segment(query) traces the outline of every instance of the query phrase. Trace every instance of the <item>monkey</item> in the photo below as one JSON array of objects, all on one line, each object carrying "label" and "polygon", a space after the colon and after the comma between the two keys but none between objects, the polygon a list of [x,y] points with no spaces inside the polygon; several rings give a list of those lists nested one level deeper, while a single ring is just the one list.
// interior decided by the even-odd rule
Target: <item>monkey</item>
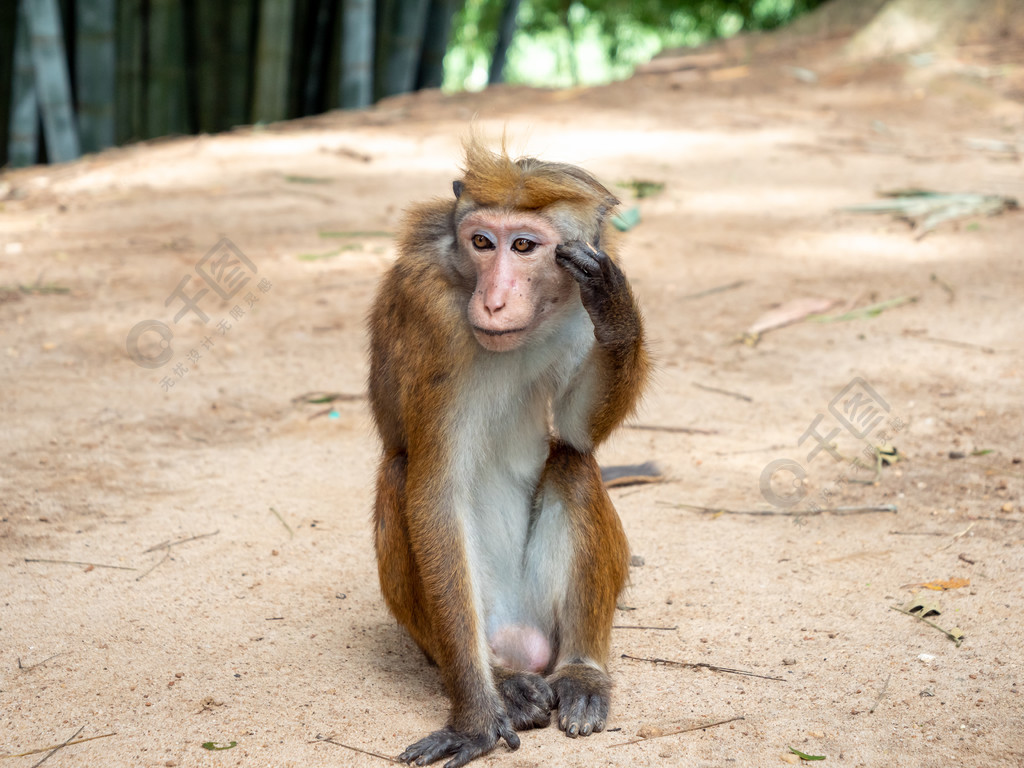
[{"label": "monkey", "polygon": [[456,768],[492,750],[501,739],[514,751],[521,744],[517,731],[548,725],[554,710],[559,728],[572,738],[604,730],[612,684],[607,668],[614,609],[627,578],[629,551],[623,526],[602,483],[594,451],[636,407],[651,368],[640,310],[608,238],[608,217],[619,201],[585,169],[526,156],[515,160],[472,137],[466,141],[463,175],[452,184],[454,198],[421,203],[407,210],[397,242],[398,257],[381,281],[369,315],[370,356],[369,401],[382,446],[373,515],[380,588],[389,610],[439,670],[452,705],[447,725],[409,746],[397,759],[422,766],[449,757],[446,768]]}]

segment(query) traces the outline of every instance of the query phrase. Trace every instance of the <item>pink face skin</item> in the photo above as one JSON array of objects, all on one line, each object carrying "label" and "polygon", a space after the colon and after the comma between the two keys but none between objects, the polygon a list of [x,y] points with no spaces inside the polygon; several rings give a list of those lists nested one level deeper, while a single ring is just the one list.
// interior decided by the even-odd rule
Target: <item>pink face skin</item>
[{"label": "pink face skin", "polygon": [[526,212],[505,212],[493,210],[480,210],[468,216],[459,227],[460,246],[469,259],[476,273],[476,285],[468,306],[468,317],[476,339],[483,348],[493,352],[506,352],[520,347],[571,294],[572,277],[556,263],[554,254],[561,237],[549,221],[539,215]]}]

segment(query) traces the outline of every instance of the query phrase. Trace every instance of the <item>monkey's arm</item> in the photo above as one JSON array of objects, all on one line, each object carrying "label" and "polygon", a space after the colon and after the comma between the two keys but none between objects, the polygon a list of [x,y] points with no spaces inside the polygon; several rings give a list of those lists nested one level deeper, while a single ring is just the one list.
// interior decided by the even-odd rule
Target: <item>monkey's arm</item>
[{"label": "monkey's arm", "polygon": [[578,283],[582,302],[593,323],[596,344],[590,356],[582,365],[591,369],[582,372],[586,380],[576,385],[590,390],[585,393],[575,393],[576,398],[583,396],[589,406],[589,412],[579,414],[577,418],[586,417],[591,446],[576,446],[582,448],[595,446],[604,440],[617,425],[633,411],[648,377],[650,365],[646,349],[641,315],[625,275],[606,253],[580,241],[557,245],[555,257],[558,264],[568,271]]}]

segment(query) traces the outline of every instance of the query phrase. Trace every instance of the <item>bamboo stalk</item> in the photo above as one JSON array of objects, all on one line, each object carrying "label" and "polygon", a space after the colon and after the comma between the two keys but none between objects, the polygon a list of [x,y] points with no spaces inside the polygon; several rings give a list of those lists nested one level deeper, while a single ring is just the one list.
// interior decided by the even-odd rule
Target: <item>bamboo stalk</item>
[{"label": "bamboo stalk", "polygon": [[371,104],[373,99],[375,24],[375,3],[371,0],[343,0],[342,34],[340,63],[341,67],[340,80],[340,107],[353,109],[364,108]]},{"label": "bamboo stalk", "polygon": [[397,4],[392,21],[389,45],[387,49],[383,89],[383,95],[387,96],[413,91],[416,82],[428,11],[429,0],[403,0]]},{"label": "bamboo stalk", "polygon": [[149,0],[148,49],[148,75],[147,80],[145,137],[153,137],[187,132],[185,60],[184,45],[184,22],[180,0]]},{"label": "bamboo stalk", "polygon": [[114,42],[115,0],[78,0],[75,6],[77,27],[76,58],[76,90],[81,147],[83,152],[94,152],[111,146],[115,143],[114,128],[114,116],[116,59]]},{"label": "bamboo stalk", "polygon": [[116,35],[116,66],[115,135],[116,143],[123,144],[142,139],[144,134],[143,47],[144,30],[142,14],[142,0],[118,0]]},{"label": "bamboo stalk", "polygon": [[61,21],[56,0],[34,0],[27,4],[31,42],[32,62],[48,157],[53,162],[67,162],[80,156],[80,148],[72,103],[70,83]]},{"label": "bamboo stalk", "polygon": [[38,159],[38,103],[32,66],[28,2],[22,2],[18,10],[14,50],[13,74],[8,151],[9,164],[13,167],[20,167],[34,164]]},{"label": "bamboo stalk", "polygon": [[253,102],[253,120],[257,122],[269,122],[285,119],[288,115],[288,92],[294,7],[294,0],[261,0],[257,49],[255,86]]}]

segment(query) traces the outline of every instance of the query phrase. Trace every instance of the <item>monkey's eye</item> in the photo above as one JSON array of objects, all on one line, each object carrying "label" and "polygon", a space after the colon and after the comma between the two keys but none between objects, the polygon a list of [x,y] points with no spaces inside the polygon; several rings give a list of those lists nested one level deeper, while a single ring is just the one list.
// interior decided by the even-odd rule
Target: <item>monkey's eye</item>
[{"label": "monkey's eye", "polygon": [[474,247],[478,250],[488,250],[493,248],[494,246],[491,240],[484,235],[479,233],[472,236],[471,241]]},{"label": "monkey's eye", "polygon": [[526,254],[532,252],[537,247],[537,243],[527,238],[517,238],[512,242],[512,247],[517,253]]}]

